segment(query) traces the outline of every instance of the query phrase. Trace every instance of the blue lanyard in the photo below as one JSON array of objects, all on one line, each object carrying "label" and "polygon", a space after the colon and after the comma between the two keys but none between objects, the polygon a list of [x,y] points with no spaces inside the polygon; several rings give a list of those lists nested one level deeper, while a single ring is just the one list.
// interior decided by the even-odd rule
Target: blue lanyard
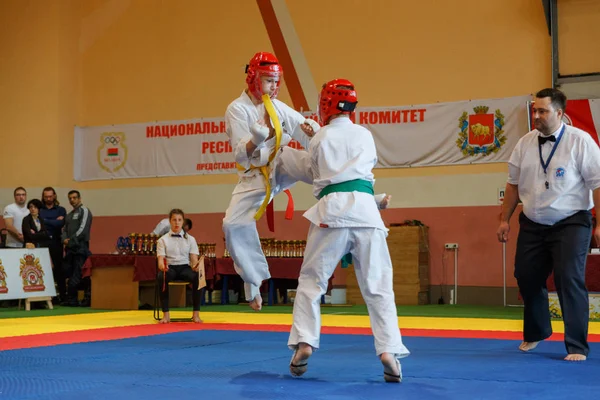
[{"label": "blue lanyard", "polygon": [[[557,147],[561,140],[567,124],[563,124],[563,127],[557,138],[556,142],[554,144],[550,154],[546,162],[544,162],[542,155],[542,146],[543,145],[539,144],[539,151],[540,161],[545,174],[547,173],[547,169],[553,156],[555,152]],[[548,186],[547,183],[546,186]]]}]

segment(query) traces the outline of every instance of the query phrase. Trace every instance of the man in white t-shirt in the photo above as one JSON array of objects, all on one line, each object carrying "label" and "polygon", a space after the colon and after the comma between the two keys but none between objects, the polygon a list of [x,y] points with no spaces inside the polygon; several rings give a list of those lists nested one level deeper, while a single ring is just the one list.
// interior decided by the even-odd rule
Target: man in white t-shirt
[{"label": "man in white t-shirt", "polygon": [[[523,204],[523,211],[519,216],[519,229],[515,261],[515,275],[524,304],[524,318],[523,341],[518,349],[526,352],[534,349],[543,340],[551,336],[552,331],[546,282],[549,276],[553,272],[564,321],[564,339],[567,352],[566,361],[584,361],[589,353],[588,340],[589,300],[585,282],[586,259],[592,231],[592,217],[590,211],[595,205],[597,216],[600,209],[600,148],[586,131],[565,124],[562,120],[566,104],[566,96],[559,90],[550,88],[539,91],[536,95],[533,110],[535,129],[521,138],[515,147],[508,163],[509,171],[500,226],[497,231],[498,241],[507,242],[510,229],[509,220],[520,198]],[[593,233],[596,240],[600,240],[600,226]]]},{"label": "man in white t-shirt", "polygon": [[15,203],[9,204],[4,208],[3,217],[8,233],[6,239],[6,248],[23,248],[22,222],[24,217],[28,215],[29,211],[26,206],[27,198],[27,192],[23,187],[19,187],[14,190],[14,195]]}]

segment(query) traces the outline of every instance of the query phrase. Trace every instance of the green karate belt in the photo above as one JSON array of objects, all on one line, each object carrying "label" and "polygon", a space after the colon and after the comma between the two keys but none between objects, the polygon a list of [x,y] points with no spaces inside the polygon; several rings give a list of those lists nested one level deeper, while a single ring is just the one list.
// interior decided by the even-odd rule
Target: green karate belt
[{"label": "green karate belt", "polygon": [[[354,191],[366,193],[374,195],[374,191],[372,183],[370,181],[359,179],[338,183],[336,184],[329,185],[322,189],[318,197],[320,199],[325,196],[331,193],[340,192],[354,192]],[[353,263],[352,256],[349,252],[341,258],[341,264],[342,268],[346,268]]]}]

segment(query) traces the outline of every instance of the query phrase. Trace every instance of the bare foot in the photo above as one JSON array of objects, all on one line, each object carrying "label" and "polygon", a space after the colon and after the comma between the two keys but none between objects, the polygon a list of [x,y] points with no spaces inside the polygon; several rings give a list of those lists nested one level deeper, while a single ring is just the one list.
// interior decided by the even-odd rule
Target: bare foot
[{"label": "bare foot", "polygon": [[527,342],[523,341],[520,345],[518,349],[524,352],[526,352],[532,350],[536,348],[540,342],[540,341],[531,342]]},{"label": "bare foot", "polygon": [[203,323],[203,320],[200,318],[199,313],[198,311],[193,311],[193,314],[192,319],[194,323]]},{"label": "bare foot", "polygon": [[308,360],[312,354],[313,349],[309,344],[305,343],[299,343],[290,362],[290,373],[294,376],[298,377],[303,375],[307,370]]},{"label": "bare foot", "polygon": [[252,309],[256,311],[260,311],[262,308],[262,298],[260,294],[257,294],[252,301],[250,301],[249,305]]},{"label": "bare foot", "polygon": [[399,383],[402,381],[402,375],[400,363],[394,355],[390,353],[381,353],[380,358],[381,362],[384,368],[384,379],[386,382]]},{"label": "bare foot", "polygon": [[588,358],[584,355],[582,354],[568,354],[564,359],[564,360],[569,361],[579,362],[580,361],[584,361]]},{"label": "bare foot", "polygon": [[159,322],[159,323],[164,324],[166,324],[170,322],[170,312],[164,312],[164,316],[163,317]]}]

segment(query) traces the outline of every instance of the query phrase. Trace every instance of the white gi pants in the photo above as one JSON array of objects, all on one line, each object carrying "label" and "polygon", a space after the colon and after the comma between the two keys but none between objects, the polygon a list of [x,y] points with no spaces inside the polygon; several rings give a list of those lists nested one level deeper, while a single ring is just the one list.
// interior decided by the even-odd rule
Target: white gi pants
[{"label": "white gi pants", "polygon": [[[246,300],[251,301],[259,294],[262,281],[270,278],[267,261],[262,250],[254,216],[266,196],[266,191],[262,175],[258,174],[248,180],[239,183],[233,195],[223,221],[223,228],[227,248],[234,262],[234,268],[244,282]],[[296,150],[290,147],[284,147],[277,156],[271,176],[272,189],[271,198],[282,191],[291,188],[298,180],[311,184],[312,180],[307,152]],[[249,190],[244,190],[240,185],[247,185]]]},{"label": "white gi pants", "polygon": [[328,282],[341,258],[348,253],[352,254],[356,277],[363,297],[367,306],[374,338],[376,354],[379,355],[385,352],[394,354],[396,358],[406,357],[411,353],[403,344],[399,328],[393,288],[393,271],[386,240],[386,231],[374,228],[323,228],[311,223],[293,309],[293,322],[288,343],[290,349],[295,349],[301,341],[319,349],[321,324],[320,307],[320,298],[327,291]]}]

